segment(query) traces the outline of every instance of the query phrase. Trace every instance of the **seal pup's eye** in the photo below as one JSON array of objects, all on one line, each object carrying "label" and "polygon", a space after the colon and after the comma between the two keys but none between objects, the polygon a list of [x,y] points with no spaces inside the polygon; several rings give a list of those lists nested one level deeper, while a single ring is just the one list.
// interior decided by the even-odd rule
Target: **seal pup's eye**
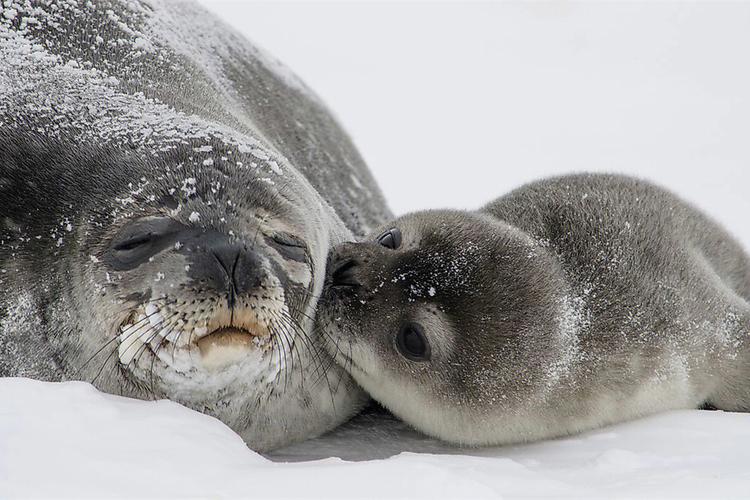
[{"label": "seal pup's eye", "polygon": [[380,235],[377,239],[377,243],[387,248],[394,250],[398,248],[401,244],[402,239],[400,230],[397,228],[391,228]]},{"label": "seal pup's eye", "polygon": [[278,232],[272,235],[270,239],[273,246],[284,258],[300,262],[306,262],[307,246],[304,241],[297,237],[288,233]]},{"label": "seal pup's eye", "polygon": [[415,323],[407,323],[399,332],[396,338],[396,346],[400,353],[406,358],[412,361],[422,362],[430,360],[431,352],[430,346],[421,326]]}]

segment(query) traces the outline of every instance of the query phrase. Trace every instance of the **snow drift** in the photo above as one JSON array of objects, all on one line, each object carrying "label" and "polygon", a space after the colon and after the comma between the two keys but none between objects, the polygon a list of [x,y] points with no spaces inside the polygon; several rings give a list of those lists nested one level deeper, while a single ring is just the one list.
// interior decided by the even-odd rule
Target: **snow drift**
[{"label": "snow drift", "polygon": [[564,439],[522,446],[467,450],[451,448],[424,437],[391,418],[364,416],[328,435],[263,457],[248,449],[240,438],[221,422],[168,401],[145,402],[105,394],[82,382],[51,383],[15,378],[0,379],[0,495],[4,497],[165,497],[317,497],[321,498],[386,497],[442,498],[451,497],[522,497],[548,495],[580,497],[741,497],[750,493],[750,414],[704,411],[673,412]]}]

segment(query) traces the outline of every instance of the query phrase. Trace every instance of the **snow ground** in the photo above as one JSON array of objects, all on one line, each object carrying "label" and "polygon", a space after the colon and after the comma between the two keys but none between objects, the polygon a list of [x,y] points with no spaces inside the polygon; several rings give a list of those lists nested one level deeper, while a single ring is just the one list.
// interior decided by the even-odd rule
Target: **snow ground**
[{"label": "snow ground", "polygon": [[[345,427],[331,435],[288,449],[270,461],[247,449],[241,439],[219,421],[167,401],[143,402],[100,393],[88,384],[76,382],[59,384],[20,379],[0,379],[0,497],[53,497],[247,497],[384,498],[389,497],[436,498],[554,496],[583,497],[746,497],[750,492],[750,415],[704,411],[676,411],[574,437],[532,445],[480,450],[453,450],[424,438],[391,420],[363,421]],[[364,461],[344,461],[335,457],[340,451],[350,460],[379,457]]]},{"label": "snow ground", "polygon": [[[750,178],[750,65],[745,63],[750,42],[750,3],[495,4],[224,2],[211,1],[209,7],[291,67],[328,102],[355,139],[397,213],[428,207],[476,207],[516,186],[542,176],[584,170],[625,172],[651,178],[677,191],[715,216],[750,247],[748,182]],[[139,402],[99,393],[85,383],[50,384],[18,379],[0,379],[0,496],[102,497],[106,496],[277,497],[511,497],[551,495],[577,497],[750,497],[750,415],[699,411],[673,412],[562,440],[500,449],[454,450],[422,437],[395,421],[364,417],[326,437],[280,451],[270,461],[248,450],[240,439],[218,421],[168,402]]]}]

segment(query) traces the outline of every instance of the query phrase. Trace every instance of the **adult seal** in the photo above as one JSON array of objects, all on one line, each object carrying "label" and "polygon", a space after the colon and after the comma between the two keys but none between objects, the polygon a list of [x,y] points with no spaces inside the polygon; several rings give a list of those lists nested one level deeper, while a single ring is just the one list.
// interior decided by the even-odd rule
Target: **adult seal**
[{"label": "adult seal", "polygon": [[267,450],[329,430],[352,415],[364,401],[363,393],[321,348],[315,324],[329,247],[363,234],[390,215],[381,194],[354,146],[314,94],[291,73],[195,4],[147,1],[9,1],[0,5],[0,375],[56,380],[77,379],[93,382],[100,390],[143,399],[168,398],[220,418],[257,450]]},{"label": "adult seal", "polygon": [[665,410],[700,407],[705,404],[731,411],[750,411],[750,260],[739,244],[716,223],[676,196],[645,181],[610,175],[580,175],[549,179],[524,186],[474,212],[430,211],[407,215],[381,227],[362,243],[344,243],[333,252],[326,312],[329,350],[372,396],[417,429],[444,440],[463,445],[496,445],[561,436]]}]

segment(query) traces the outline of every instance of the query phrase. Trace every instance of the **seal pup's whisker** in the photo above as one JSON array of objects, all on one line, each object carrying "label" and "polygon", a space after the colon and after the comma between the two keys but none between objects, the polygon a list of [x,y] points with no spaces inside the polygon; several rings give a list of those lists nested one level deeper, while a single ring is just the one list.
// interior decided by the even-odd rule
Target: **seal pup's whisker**
[{"label": "seal pup's whisker", "polygon": [[[326,362],[326,365],[322,368],[322,373],[327,379],[327,375],[329,371],[332,367],[336,366],[336,359],[337,355],[340,351],[339,342],[343,341],[343,339],[340,340],[328,334],[326,326],[319,329],[319,333],[324,337],[325,342],[329,344],[333,342],[333,353]],[[348,367],[344,366],[343,368],[345,369]],[[318,382],[316,379],[316,385]]]},{"label": "seal pup's whisker", "polygon": [[[313,359],[314,365],[312,374],[317,375],[323,366],[323,348],[314,344],[312,340],[295,318],[288,312],[282,310],[280,320],[288,323],[294,331],[295,335],[301,342]],[[316,379],[313,384],[316,385],[321,379]],[[327,360],[330,357],[326,356]],[[327,376],[326,379],[328,383]]]},{"label": "seal pup's whisker", "polygon": [[[313,356],[313,361],[318,365],[322,362],[321,357],[323,351],[321,346],[315,346],[312,340],[295,318],[289,313],[282,311],[280,317],[281,321],[287,322],[292,329],[295,335],[307,350],[310,355]],[[317,372],[317,366],[313,369]]]},{"label": "seal pup's whisker", "polygon": [[[312,357],[314,364],[312,375],[318,375],[323,364],[321,356],[322,352],[320,347],[316,348],[304,330],[288,312],[282,310],[279,321],[287,323],[288,327],[292,329],[296,339],[300,340],[305,348]],[[324,369],[323,373],[332,399],[332,405],[335,409],[334,393]],[[320,383],[321,378],[319,376],[313,383],[313,387]],[[298,352],[299,358],[303,359],[302,354]]]},{"label": "seal pup's whisker", "polygon": [[[274,331],[286,340],[287,348],[289,355],[289,368],[293,374],[294,373],[295,351],[301,359],[296,340],[299,338],[292,329],[291,332],[289,325],[282,321],[279,314],[273,312],[271,321],[274,326]],[[304,381],[300,381],[300,386],[304,388]]]}]

